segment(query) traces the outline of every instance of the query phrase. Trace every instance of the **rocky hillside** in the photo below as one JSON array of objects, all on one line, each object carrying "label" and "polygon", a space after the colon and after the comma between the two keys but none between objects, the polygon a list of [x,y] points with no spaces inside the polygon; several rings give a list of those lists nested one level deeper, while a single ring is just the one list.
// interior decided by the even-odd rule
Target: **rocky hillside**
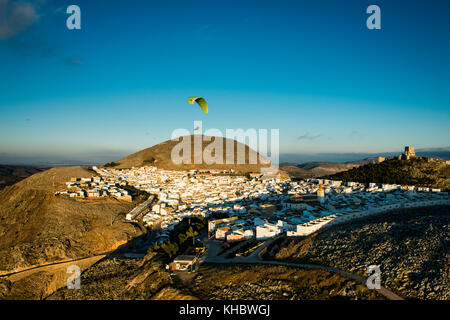
[{"label": "rocky hillside", "polygon": [[135,203],[128,203],[110,199],[94,200],[77,200],[62,196],[54,196],[54,192],[64,188],[64,182],[69,180],[71,176],[82,177],[89,177],[95,173],[80,167],[59,167],[38,173],[14,185],[7,187],[0,191],[0,274],[4,274],[54,262],[80,258],[111,250],[126,241],[140,234],[140,230],[132,225],[125,222],[125,214],[132,209]]},{"label": "rocky hillside", "polygon": [[[166,264],[170,263],[175,255],[185,251],[188,246],[179,245],[177,253],[172,252],[173,247],[168,245],[155,246],[149,250],[143,259],[126,259],[119,255],[119,250],[92,266],[82,274],[81,279],[82,290],[70,290],[63,287],[48,298],[51,299],[201,299],[205,300],[216,299],[222,300],[235,299],[376,299],[383,298],[375,292],[368,290],[364,285],[327,271],[302,269],[279,266],[260,266],[203,264],[197,273],[184,275],[180,277],[170,275],[165,269]],[[176,239],[184,239],[184,244],[190,244],[188,238],[179,236],[189,227],[187,237],[192,236],[198,228],[206,224],[199,224],[202,218],[194,224],[194,229],[190,230],[193,226],[186,220],[178,226],[178,231],[174,231],[169,243],[174,243]],[[135,240],[130,243],[139,241]]]},{"label": "rocky hillside", "polygon": [[343,172],[341,172],[323,177],[329,179],[367,183],[371,182],[380,183],[409,185],[433,187],[450,190],[450,167],[445,160],[418,157],[410,160],[400,160],[392,159],[376,164],[368,164]]},{"label": "rocky hillside", "polygon": [[114,299],[136,299],[175,300],[196,299],[209,300],[258,299],[262,300],[315,299],[382,299],[377,293],[369,290],[364,286],[341,276],[320,270],[308,270],[278,266],[227,266],[207,264],[202,266],[194,279],[186,281],[181,281],[176,277],[171,277],[154,253],[150,252],[143,260],[121,259],[105,259],[94,265],[82,274],[81,279],[82,290],[70,290],[66,288],[62,288],[47,298],[51,300],[79,299],[83,300]]},{"label": "rocky hillside", "polygon": [[240,299],[261,300],[325,300],[384,299],[375,292],[367,289],[364,285],[327,271],[293,268],[282,266],[261,266],[238,265],[234,266],[212,265],[206,265],[201,268],[197,277],[189,285],[187,289],[201,299],[230,300]]},{"label": "rocky hillside", "polygon": [[164,265],[154,253],[150,252],[142,260],[118,258],[105,259],[97,263],[81,274],[81,282],[82,290],[70,290],[64,287],[47,298],[51,300],[107,300],[111,299],[118,300],[163,299],[169,299],[169,298],[181,300],[196,298],[184,293],[177,288],[169,273],[165,271]]},{"label": "rocky hillside", "polygon": [[[152,165],[161,169],[172,170],[181,170],[200,169],[205,170],[212,169],[227,170],[232,169],[239,172],[256,172],[260,171],[261,167],[265,167],[269,165],[258,160],[257,164],[249,164],[249,155],[256,152],[251,149],[246,145],[244,145],[234,140],[218,137],[208,137],[200,135],[187,136],[188,146],[190,139],[191,164],[175,164],[172,160],[172,150],[183,140],[177,141],[169,140],[149,148],[145,149],[119,160],[102,165],[105,167],[111,167],[117,169],[124,168],[139,167],[147,165]],[[223,164],[206,164],[204,160],[199,164],[194,164],[194,141],[198,141],[198,145],[201,145],[202,155],[207,149],[207,152],[211,151],[212,158],[216,156],[215,152],[211,150],[212,146],[211,143],[217,143],[217,146],[221,146],[223,151],[222,158],[217,154],[218,159],[221,159]],[[226,150],[227,143],[231,143],[234,148],[234,162],[229,161],[232,164],[226,164],[227,159],[231,159]],[[245,159],[245,163],[240,165],[237,161],[238,150],[242,148]],[[203,138],[212,139],[209,141],[203,141]]]},{"label": "rocky hillside", "polygon": [[367,277],[366,270],[369,265],[379,265],[382,273],[382,285],[406,298],[429,299],[439,299],[446,300],[450,299],[450,255],[448,248],[450,241],[448,232],[450,225],[450,207],[436,207],[411,210],[398,214],[390,214],[374,218],[370,220],[335,227],[327,231],[299,240],[287,239],[270,249],[270,258],[281,260],[327,265]]}]

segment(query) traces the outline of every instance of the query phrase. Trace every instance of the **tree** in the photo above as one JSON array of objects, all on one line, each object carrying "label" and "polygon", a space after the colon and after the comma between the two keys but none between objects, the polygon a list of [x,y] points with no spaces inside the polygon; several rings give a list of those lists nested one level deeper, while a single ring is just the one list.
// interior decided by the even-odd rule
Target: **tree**
[{"label": "tree", "polygon": [[170,241],[169,241],[162,244],[161,243],[161,247],[170,258],[176,254],[178,252],[179,248],[177,244]]},{"label": "tree", "polygon": [[178,235],[179,241],[180,246],[182,244],[187,240],[188,236],[186,234],[182,233],[181,233]]}]

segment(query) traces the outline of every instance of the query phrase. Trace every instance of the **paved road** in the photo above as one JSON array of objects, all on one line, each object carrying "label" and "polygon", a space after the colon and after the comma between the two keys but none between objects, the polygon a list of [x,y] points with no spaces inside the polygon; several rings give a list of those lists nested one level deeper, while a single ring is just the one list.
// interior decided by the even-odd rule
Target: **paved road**
[{"label": "paved road", "polygon": [[[224,264],[255,264],[280,265],[292,267],[296,267],[310,269],[318,269],[340,274],[346,277],[354,280],[366,285],[367,279],[357,275],[344,271],[334,268],[325,266],[308,264],[303,264],[278,261],[240,259],[228,259],[228,261],[224,259],[209,259],[205,262],[211,263]],[[379,289],[375,289],[378,293],[390,300],[405,300],[386,288],[382,287]]]}]

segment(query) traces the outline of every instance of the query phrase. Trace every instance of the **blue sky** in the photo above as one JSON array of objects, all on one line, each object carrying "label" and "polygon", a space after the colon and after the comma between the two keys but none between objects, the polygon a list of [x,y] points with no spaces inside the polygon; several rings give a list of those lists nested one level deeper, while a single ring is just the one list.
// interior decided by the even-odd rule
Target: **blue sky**
[{"label": "blue sky", "polygon": [[[0,0],[0,154],[49,157],[64,156],[71,158],[92,155],[124,155],[169,139],[173,129],[186,128],[193,131],[193,120],[203,120],[203,129],[250,128],[280,129],[280,153],[307,153],[336,152],[355,153],[400,151],[404,145],[414,145],[418,148],[448,147],[450,134],[450,3],[446,1],[266,1],[262,0],[156,1],[119,0],[111,1],[22,1]],[[81,30],[67,30],[65,9],[72,3],[81,7]],[[381,30],[368,30],[366,9],[371,3],[381,7]],[[208,115],[187,103],[187,97],[199,94],[207,99],[211,111]],[[25,6],[19,18],[11,19],[18,6]]]}]

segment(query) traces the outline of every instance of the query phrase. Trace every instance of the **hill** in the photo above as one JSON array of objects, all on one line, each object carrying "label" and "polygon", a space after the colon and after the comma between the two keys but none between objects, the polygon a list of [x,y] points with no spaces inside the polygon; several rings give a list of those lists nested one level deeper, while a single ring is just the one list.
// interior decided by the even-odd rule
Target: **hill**
[{"label": "hill", "polygon": [[[249,155],[256,152],[245,145],[230,139],[219,137],[209,137],[201,135],[186,136],[190,141],[191,151],[190,164],[175,164],[172,160],[171,156],[173,148],[181,142],[177,141],[169,140],[130,155],[120,160],[114,161],[103,165],[103,167],[111,167],[119,169],[152,165],[164,170],[186,170],[197,169],[206,170],[210,169],[225,170],[233,169],[238,172],[257,172],[267,165],[259,160],[256,164],[249,164]],[[194,164],[194,144],[195,138],[199,138],[202,154],[204,154],[205,150],[210,144],[215,142],[223,147],[223,154],[221,158],[223,164],[214,164],[208,165],[203,160],[201,164]],[[234,149],[233,156],[234,161],[230,164],[226,164],[226,160],[232,156],[227,154],[226,147],[227,143],[232,144]],[[237,156],[239,148],[244,149],[245,160],[245,164],[241,164],[237,163]],[[211,141],[203,141],[203,139],[211,139]],[[215,156],[214,151],[211,156]]]},{"label": "hill", "polygon": [[[280,154],[280,161],[286,163],[296,164],[310,162],[315,162],[319,161],[324,162],[337,162],[341,163],[352,162],[357,162],[361,159],[368,160],[375,160],[379,157],[389,158],[396,157],[404,152],[404,150],[399,150],[394,152],[391,151],[387,152],[365,153],[303,153],[299,154],[285,153]],[[439,158],[445,160],[450,160],[450,147],[444,148],[419,148],[415,150],[416,156],[420,156],[434,158]]]},{"label": "hill", "polygon": [[0,165],[0,189],[18,182],[36,173],[49,169],[49,167],[24,166],[8,165]]},{"label": "hill", "polygon": [[346,171],[365,164],[370,163],[377,163],[377,157],[372,157],[357,161],[338,163],[340,162],[307,162],[299,164],[287,163],[282,163],[279,168],[288,173],[291,178],[298,178],[303,179],[320,177],[326,175],[331,175],[339,172]]},{"label": "hill", "polygon": [[[94,200],[77,200],[62,196],[54,196],[54,192],[64,188],[64,182],[73,177],[90,177],[96,173],[81,167],[59,167],[35,174],[19,182],[0,191],[0,274],[4,274],[54,262],[87,257],[110,250],[141,233],[132,224],[125,223],[125,214],[131,210],[136,203],[128,203],[110,199]],[[38,289],[40,285],[39,281],[32,286]],[[7,297],[8,293],[0,292],[0,296]]]},{"label": "hill", "polygon": [[449,146],[444,148],[430,148],[418,149],[416,150],[416,154],[417,156],[421,156],[433,158],[437,158],[445,160],[450,160],[450,150]]},{"label": "hill", "polygon": [[408,160],[402,160],[390,159],[380,163],[375,164],[371,163],[344,172],[340,172],[332,175],[323,176],[327,179],[368,183],[372,182],[379,183],[409,185],[422,186],[440,188],[450,190],[450,167],[445,160],[418,157]]}]

